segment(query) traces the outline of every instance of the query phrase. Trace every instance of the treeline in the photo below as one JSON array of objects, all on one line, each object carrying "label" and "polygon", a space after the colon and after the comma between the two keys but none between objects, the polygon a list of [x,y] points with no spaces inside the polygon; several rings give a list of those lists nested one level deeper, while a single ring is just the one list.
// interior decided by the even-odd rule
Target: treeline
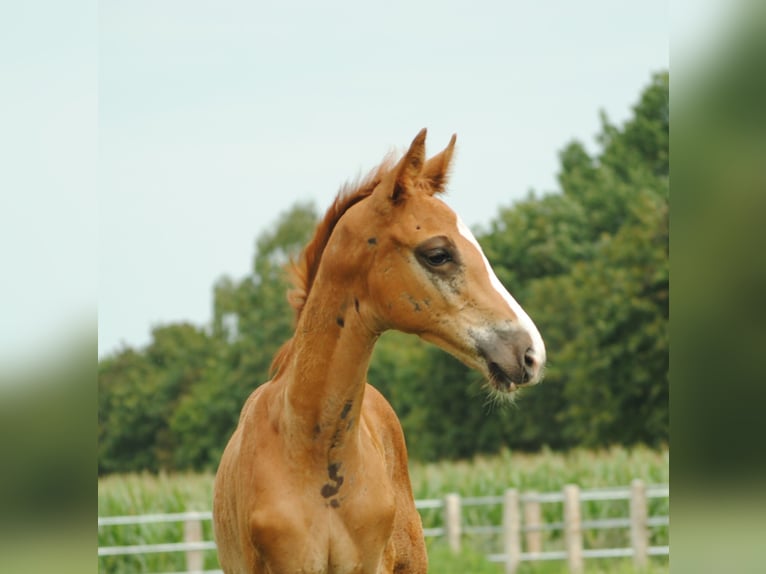
[{"label": "treeline", "polygon": [[[401,333],[386,333],[376,347],[368,379],[386,395],[401,419],[412,458],[422,460],[465,457],[506,447],[527,450],[640,443],[655,446],[668,441],[668,258],[669,130],[668,73],[655,74],[634,107],[632,117],[622,126],[614,126],[603,114],[598,153],[591,155],[580,142],[569,143],[560,153],[559,193],[536,196],[503,208],[478,236],[499,277],[533,317],[547,344],[549,362],[544,383],[523,393],[514,406],[493,404],[483,388],[481,377],[442,351]],[[312,204],[298,204],[278,219],[272,230],[258,237],[251,273],[242,279],[222,278],[213,288],[214,311],[211,325],[172,324],[153,329],[151,344],[142,349],[127,348],[99,362],[99,473],[135,470],[215,468],[247,396],[268,378],[269,363],[280,344],[292,334],[292,313],[286,302],[285,264],[307,242],[319,214]]]}]

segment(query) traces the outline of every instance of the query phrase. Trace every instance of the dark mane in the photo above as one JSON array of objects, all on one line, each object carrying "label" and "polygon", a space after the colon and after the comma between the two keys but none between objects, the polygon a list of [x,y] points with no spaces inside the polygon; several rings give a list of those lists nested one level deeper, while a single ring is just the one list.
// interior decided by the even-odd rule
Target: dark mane
[{"label": "dark mane", "polygon": [[[287,295],[287,299],[295,314],[295,323],[297,324],[315,279],[324,250],[336,225],[345,212],[358,202],[369,196],[392,165],[390,156],[365,177],[342,186],[333,203],[317,226],[313,237],[302,251],[297,261],[292,261],[288,269],[292,286]],[[291,353],[293,337],[283,344],[273,359],[270,369],[271,376],[276,375],[284,366]]]}]

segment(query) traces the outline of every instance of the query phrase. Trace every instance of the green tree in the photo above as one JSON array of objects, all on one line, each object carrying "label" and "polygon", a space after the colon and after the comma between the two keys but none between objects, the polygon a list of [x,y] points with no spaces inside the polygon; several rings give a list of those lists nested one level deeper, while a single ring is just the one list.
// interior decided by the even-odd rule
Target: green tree
[{"label": "green tree", "polygon": [[635,221],[621,229],[614,238],[601,244],[595,258],[578,263],[568,275],[542,279],[532,286],[529,307],[545,309],[539,320],[548,345],[551,362],[544,386],[556,386],[561,406],[554,414],[567,443],[597,446],[613,443],[632,444],[639,442],[655,445],[668,440],[668,322],[667,205],[650,194],[641,194],[634,202]]},{"label": "green tree", "polygon": [[232,393],[229,384],[231,376],[224,355],[212,361],[186,395],[180,398],[171,416],[170,427],[173,436],[177,438],[176,448],[173,454],[173,467],[181,469],[214,470],[237,420],[242,404],[238,396]]},{"label": "green tree", "polygon": [[131,349],[127,349],[114,356],[100,361],[98,371],[99,404],[98,421],[99,440],[98,445],[98,473],[126,471],[142,468],[151,469],[156,467],[152,455],[152,446],[156,429],[153,415],[145,409],[151,408],[152,389],[156,384],[151,366],[145,356]]},{"label": "green tree", "polygon": [[212,348],[210,337],[201,329],[189,324],[180,323],[155,328],[152,333],[152,341],[142,353],[128,349],[114,357],[104,360],[99,366],[99,464],[103,471],[174,468],[173,455],[180,439],[171,432],[170,420],[177,403],[200,377]]}]

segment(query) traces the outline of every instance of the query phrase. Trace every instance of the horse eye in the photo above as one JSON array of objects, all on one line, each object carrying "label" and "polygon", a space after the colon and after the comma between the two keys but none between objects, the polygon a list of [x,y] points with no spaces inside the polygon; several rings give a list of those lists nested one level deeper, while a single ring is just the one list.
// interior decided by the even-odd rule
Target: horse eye
[{"label": "horse eye", "polygon": [[430,266],[438,267],[441,266],[453,260],[450,252],[444,249],[435,249],[423,255],[427,261]]},{"label": "horse eye", "polygon": [[460,264],[460,259],[459,254],[453,242],[447,236],[435,236],[423,242],[415,248],[415,254],[421,265],[426,268],[434,272],[446,272],[452,270],[454,266]]}]

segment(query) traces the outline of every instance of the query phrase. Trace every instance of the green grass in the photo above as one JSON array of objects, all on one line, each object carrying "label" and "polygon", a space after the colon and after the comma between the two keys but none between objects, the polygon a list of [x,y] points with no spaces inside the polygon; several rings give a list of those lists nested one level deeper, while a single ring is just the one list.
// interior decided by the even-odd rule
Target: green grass
[{"label": "green grass", "polygon": [[[452,491],[465,497],[498,495],[508,488],[516,488],[523,493],[532,490],[540,492],[560,491],[565,484],[574,483],[584,489],[612,486],[626,486],[636,477],[648,484],[668,483],[669,457],[667,450],[631,449],[615,448],[602,451],[575,450],[567,454],[547,452],[532,455],[504,451],[493,457],[477,457],[469,461],[411,464],[411,478],[416,499],[441,498]],[[213,474],[135,474],[107,476],[99,480],[98,516],[107,516],[211,510]],[[501,552],[502,543],[498,535],[463,535],[463,553],[453,556],[442,539],[428,539],[430,571],[439,574],[503,573],[502,565],[487,562],[485,554]],[[102,546],[182,541],[182,527],[181,523],[99,527],[98,544]],[[185,569],[183,553],[99,558],[99,572],[110,573],[181,571]],[[629,546],[629,533],[624,529],[584,531],[585,548]],[[582,502],[583,520],[628,516],[628,501]],[[502,510],[500,505],[463,507],[463,525],[502,524]],[[586,562],[587,572],[626,574],[635,572],[630,560],[594,559]],[[522,563],[519,574],[544,574],[566,572],[566,563],[556,562]],[[443,525],[443,513],[439,508],[421,511],[425,528]],[[562,504],[550,503],[542,506],[544,522],[562,521]],[[546,533],[543,544],[545,550],[563,549],[562,532]],[[652,529],[651,545],[667,545],[669,537],[667,527]],[[650,500],[650,515],[668,515],[668,499]],[[646,574],[668,573],[668,559],[653,560]],[[206,552],[205,569],[218,568],[215,552]],[[203,524],[205,539],[212,539],[212,524],[207,522]]]}]

